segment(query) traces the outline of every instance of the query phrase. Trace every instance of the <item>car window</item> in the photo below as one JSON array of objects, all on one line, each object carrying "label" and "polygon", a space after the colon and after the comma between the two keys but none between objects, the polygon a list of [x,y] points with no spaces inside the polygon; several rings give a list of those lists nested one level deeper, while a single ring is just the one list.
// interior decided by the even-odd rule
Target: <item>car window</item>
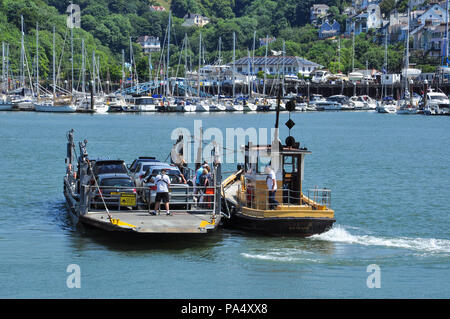
[{"label": "car window", "polygon": [[100,165],[95,167],[94,172],[96,175],[112,173],[123,173],[127,174],[128,173],[126,167],[122,164],[117,164],[119,163],[115,164],[110,164]]},{"label": "car window", "polygon": [[134,187],[134,184],[132,180],[131,179],[123,178],[110,178],[106,179],[103,179],[100,184],[102,186],[122,187]]}]

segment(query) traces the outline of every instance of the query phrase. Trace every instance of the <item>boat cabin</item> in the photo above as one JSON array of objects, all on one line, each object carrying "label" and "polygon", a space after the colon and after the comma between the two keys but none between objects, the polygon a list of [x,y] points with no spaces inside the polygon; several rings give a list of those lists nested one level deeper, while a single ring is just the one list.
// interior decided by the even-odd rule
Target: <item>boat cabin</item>
[{"label": "boat cabin", "polygon": [[245,148],[245,161],[243,169],[244,173],[241,177],[241,186],[242,186],[240,199],[241,205],[258,210],[269,210],[271,205],[269,197],[269,190],[267,184],[268,177],[271,169],[275,173],[277,188],[274,199],[278,202],[280,206],[287,205],[302,205],[302,184],[304,172],[304,161],[305,155],[312,153],[305,148],[300,148],[297,142],[289,146],[284,146],[280,143],[278,147],[274,150],[272,145],[252,145],[250,142]]}]

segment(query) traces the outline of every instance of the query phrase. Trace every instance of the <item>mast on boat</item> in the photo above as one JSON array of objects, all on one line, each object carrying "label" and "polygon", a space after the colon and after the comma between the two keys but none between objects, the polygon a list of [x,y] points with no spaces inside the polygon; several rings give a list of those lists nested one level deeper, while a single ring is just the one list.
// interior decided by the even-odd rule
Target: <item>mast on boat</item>
[{"label": "mast on boat", "polygon": [[56,59],[55,54],[56,56],[55,49],[55,26],[53,26],[53,71],[53,99],[57,98],[56,97]]},{"label": "mast on boat", "polygon": [[232,78],[233,88],[233,99],[235,96],[235,32],[233,32],[233,65],[232,74],[233,80]]},{"label": "mast on boat", "polygon": [[264,78],[263,91],[263,95],[265,98],[266,90],[266,80],[267,62],[268,46],[269,44],[268,39],[268,35],[266,35],[266,44],[264,64]]},{"label": "mast on boat", "polygon": [[39,29],[38,22],[36,22],[36,93],[38,101],[40,97],[39,82]]},{"label": "mast on boat", "polygon": [[169,15],[168,29],[167,46],[167,54],[166,73],[166,96],[170,95],[169,84],[169,69],[170,51],[170,37],[171,19],[171,12],[170,10]]}]

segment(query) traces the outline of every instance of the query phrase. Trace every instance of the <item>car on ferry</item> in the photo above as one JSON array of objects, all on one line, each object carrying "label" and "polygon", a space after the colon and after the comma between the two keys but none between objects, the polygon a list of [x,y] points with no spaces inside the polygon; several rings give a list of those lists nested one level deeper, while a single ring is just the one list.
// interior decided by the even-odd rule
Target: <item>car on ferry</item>
[{"label": "car on ferry", "polygon": [[128,166],[129,172],[129,174],[134,180],[142,178],[147,170],[150,166],[155,165],[161,164],[161,162],[155,158],[153,157],[140,157],[136,159]]},{"label": "car on ferry", "polygon": [[91,204],[96,208],[105,208],[105,203],[108,209],[117,208],[124,205],[121,202],[123,198],[127,198],[128,202],[131,198],[130,206],[125,205],[126,207],[131,208],[137,206],[137,192],[135,184],[131,177],[129,175],[121,173],[107,173],[98,175],[97,181],[98,183],[98,188],[94,188]]},{"label": "car on ferry", "polygon": [[127,168],[125,164],[125,161],[121,160],[97,159],[99,160],[92,160],[91,162],[91,166],[95,177],[96,177],[102,174],[127,174],[129,173]]}]

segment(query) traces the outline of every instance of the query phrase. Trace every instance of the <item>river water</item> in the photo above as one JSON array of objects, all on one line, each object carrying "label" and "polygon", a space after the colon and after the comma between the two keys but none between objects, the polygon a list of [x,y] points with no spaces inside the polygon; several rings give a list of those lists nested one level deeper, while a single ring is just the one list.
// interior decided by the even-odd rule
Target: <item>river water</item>
[{"label": "river water", "polygon": [[[183,127],[193,131],[195,120],[201,120],[204,130],[214,126],[225,134],[227,128],[272,128],[275,120],[275,114],[150,114],[146,115],[124,114],[91,115],[87,114],[51,114],[28,112],[0,112],[0,278],[0,298],[387,298],[450,298],[450,207],[449,200],[450,178],[450,123],[448,117],[405,116],[364,112],[295,113],[290,116],[297,123],[290,133],[313,153],[305,160],[305,188],[318,186],[332,189],[332,207],[335,211],[337,221],[331,231],[305,239],[264,237],[231,230],[221,230],[206,238],[178,241],[146,240],[117,237],[98,231],[83,231],[72,225],[65,207],[62,180],[65,170],[66,132],[73,127],[76,141],[87,139],[90,158],[101,157],[120,158],[130,162],[137,156],[152,155],[165,160],[173,141],[169,138],[174,129]],[[80,266],[81,288],[68,288],[66,281],[70,273],[66,269],[71,263]],[[281,136],[286,136],[288,131],[284,124],[288,119],[288,113],[280,115]],[[367,278],[376,274],[380,288],[369,288]],[[232,171],[236,164],[226,163],[223,171]]]}]

